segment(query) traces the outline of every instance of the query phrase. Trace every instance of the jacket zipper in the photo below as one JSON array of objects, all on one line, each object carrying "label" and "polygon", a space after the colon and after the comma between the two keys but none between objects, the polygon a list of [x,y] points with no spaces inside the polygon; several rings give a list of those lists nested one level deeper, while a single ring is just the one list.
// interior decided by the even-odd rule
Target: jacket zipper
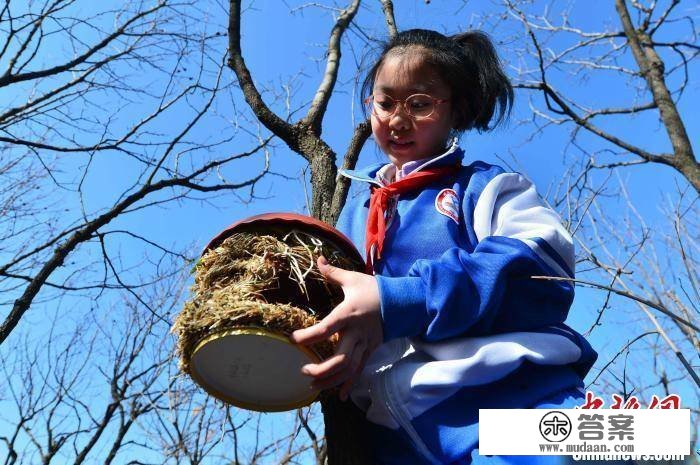
[{"label": "jacket zipper", "polygon": [[408,418],[404,413],[400,407],[395,404],[391,395],[388,385],[388,379],[391,369],[387,369],[380,373],[380,384],[387,407],[390,413],[399,426],[404,429],[420,454],[432,463],[438,465],[442,464],[429,450],[418,434]]},{"label": "jacket zipper", "polygon": [[[450,155],[456,151],[460,147],[457,143],[457,139],[456,137],[452,139],[450,146],[446,152],[425,162],[425,163],[416,168],[414,171],[419,171],[432,164]],[[352,175],[343,169],[339,169],[338,174],[344,176],[351,179],[359,181],[368,182],[378,185],[380,187],[384,187],[381,183],[375,180],[368,177],[360,177]]]},{"label": "jacket zipper", "polygon": [[371,183],[376,185],[380,187],[383,187],[383,185],[377,181],[370,178],[366,178],[355,176],[354,176],[350,174],[344,170],[340,169],[342,170],[339,170],[339,174],[348,178],[359,181]]},{"label": "jacket zipper", "polygon": [[455,137],[452,141],[448,150],[444,153],[427,161],[421,165],[417,167],[414,171],[418,171],[422,170],[426,167],[450,155],[456,151],[459,147],[457,144],[457,138]]}]

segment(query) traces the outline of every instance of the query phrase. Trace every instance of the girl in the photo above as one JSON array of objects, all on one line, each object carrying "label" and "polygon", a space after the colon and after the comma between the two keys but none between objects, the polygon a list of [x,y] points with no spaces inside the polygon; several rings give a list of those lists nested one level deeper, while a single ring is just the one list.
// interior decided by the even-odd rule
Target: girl
[{"label": "girl", "polygon": [[[365,411],[373,441],[376,463],[435,464],[523,461],[522,457],[483,457],[478,454],[478,408],[571,408],[582,403],[581,384],[597,355],[580,335],[563,324],[573,298],[573,287],[568,281],[536,280],[530,276],[573,277],[574,262],[573,241],[555,213],[543,204],[531,183],[523,176],[480,161],[466,162],[454,136],[469,129],[487,130],[502,120],[512,105],[513,91],[488,37],[481,32],[469,32],[450,37],[429,30],[407,30],[388,42],[366,79],[362,91],[370,111],[373,137],[390,162],[340,174],[367,185],[366,193],[347,203],[336,226],[366,253],[371,275],[331,267],[322,257],[317,264],[325,276],[341,285],[346,298],[321,323],[291,335],[296,343],[311,344],[338,332],[341,338],[336,355],[318,364],[305,366],[302,371],[315,379],[313,386],[322,389],[340,385],[340,399],[350,398]],[[561,458],[543,456],[526,460],[551,463]]]}]

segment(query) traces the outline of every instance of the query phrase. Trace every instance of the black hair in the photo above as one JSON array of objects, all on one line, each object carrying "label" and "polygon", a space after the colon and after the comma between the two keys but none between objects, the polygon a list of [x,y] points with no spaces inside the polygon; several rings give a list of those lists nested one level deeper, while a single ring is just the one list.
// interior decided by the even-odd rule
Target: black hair
[{"label": "black hair", "polygon": [[[456,118],[455,131],[460,132],[474,128],[480,131],[489,130],[505,120],[512,108],[514,93],[510,81],[504,72],[495,49],[488,35],[480,31],[469,31],[448,37],[435,31],[420,29],[411,29],[399,33],[383,45],[379,58],[369,71],[362,84],[361,97],[364,98],[372,93],[377,73],[389,53],[401,53],[415,47],[421,53],[428,64],[435,67],[438,74],[451,91],[452,107]],[[493,121],[493,126],[488,125]]]}]

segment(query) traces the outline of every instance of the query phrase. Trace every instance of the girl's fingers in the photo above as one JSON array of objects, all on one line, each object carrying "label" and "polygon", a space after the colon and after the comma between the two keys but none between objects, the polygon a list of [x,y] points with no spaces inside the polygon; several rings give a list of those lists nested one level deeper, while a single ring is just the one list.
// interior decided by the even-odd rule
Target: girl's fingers
[{"label": "girl's fingers", "polygon": [[[327,377],[317,378],[312,384],[312,388],[322,390],[334,387],[349,381],[349,385],[347,391],[351,387],[357,367],[363,359],[363,353],[365,352],[359,345],[354,347],[353,352],[350,357],[354,361],[347,365],[341,370]],[[347,397],[347,392],[344,399]]]},{"label": "girl's fingers", "polygon": [[311,387],[314,389],[323,390],[331,388],[336,386],[341,383],[346,379],[347,375],[346,371],[343,371],[326,378],[316,380],[312,382]]},{"label": "girl's fingers", "polygon": [[342,401],[346,401],[350,390],[351,390],[357,377],[365,366],[369,353],[365,344],[359,344],[353,354],[353,360],[351,364],[349,376],[343,383],[340,388],[339,397]]},{"label": "girl's fingers", "polygon": [[357,338],[349,335],[343,335],[341,341],[335,354],[322,362],[318,364],[307,364],[302,369],[302,373],[312,376],[318,381],[322,381],[329,377],[334,375],[348,367],[352,361],[352,356],[358,341]]},{"label": "girl's fingers", "polygon": [[342,287],[348,279],[352,277],[352,271],[342,269],[329,264],[327,260],[324,256],[320,256],[317,260],[317,265],[322,275],[330,282],[341,286]]},{"label": "girl's fingers", "polygon": [[315,378],[317,380],[322,380],[334,375],[346,367],[349,356],[346,354],[336,354],[318,364],[307,364],[302,369],[302,373]]},{"label": "girl's fingers", "polygon": [[295,331],[290,335],[290,339],[297,344],[307,345],[322,341],[327,339],[344,327],[344,321],[341,317],[342,313],[342,302],[321,321],[315,325]]}]

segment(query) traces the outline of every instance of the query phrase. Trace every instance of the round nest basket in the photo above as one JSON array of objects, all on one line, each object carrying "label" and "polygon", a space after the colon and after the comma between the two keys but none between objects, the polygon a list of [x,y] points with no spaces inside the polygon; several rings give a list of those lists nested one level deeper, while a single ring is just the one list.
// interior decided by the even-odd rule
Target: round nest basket
[{"label": "round nest basket", "polygon": [[342,289],[324,280],[315,263],[320,254],[325,256],[332,265],[356,271],[364,271],[363,260],[349,239],[328,224],[307,216],[287,213],[268,213],[247,218],[228,227],[210,241],[193,269],[195,278],[191,297],[175,320],[172,330],[177,336],[177,351],[180,358],[180,369],[211,395],[229,404],[256,411],[284,411],[311,404],[320,393],[310,388],[310,378],[301,374],[301,367],[308,363],[317,363],[334,353],[334,339],[306,347],[292,343],[288,338],[293,331],[311,326],[323,319],[343,298]]}]

